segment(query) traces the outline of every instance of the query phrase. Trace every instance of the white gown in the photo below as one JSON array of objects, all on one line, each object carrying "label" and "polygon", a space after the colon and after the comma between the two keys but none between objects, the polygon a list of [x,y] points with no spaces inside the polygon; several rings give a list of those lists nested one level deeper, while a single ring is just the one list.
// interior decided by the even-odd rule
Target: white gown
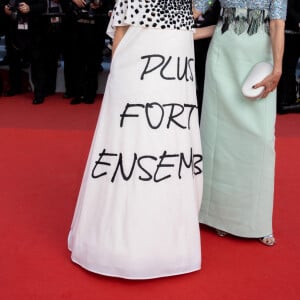
[{"label": "white gown", "polygon": [[114,55],[98,122],[86,167],[68,240],[72,260],[90,271],[105,275],[133,279],[144,279],[175,275],[199,270],[201,263],[200,237],[198,221],[198,216],[202,194],[202,158],[195,88],[193,37],[190,30],[159,29],[130,26]]}]

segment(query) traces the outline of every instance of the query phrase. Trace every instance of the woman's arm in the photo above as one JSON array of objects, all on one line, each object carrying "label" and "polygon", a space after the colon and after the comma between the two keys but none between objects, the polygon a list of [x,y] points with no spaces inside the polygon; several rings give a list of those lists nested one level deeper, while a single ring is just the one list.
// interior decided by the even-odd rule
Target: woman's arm
[{"label": "woman's arm", "polygon": [[282,62],[284,50],[284,38],[285,34],[284,33],[285,25],[285,21],[283,20],[271,20],[270,23],[270,34],[272,46],[273,57],[273,61],[274,65],[273,72],[275,74],[279,74],[279,78],[281,76],[282,70]]},{"label": "woman's arm", "polygon": [[213,35],[216,25],[213,25],[209,26],[198,28],[195,29],[194,38],[194,40],[197,40],[211,37]]},{"label": "woman's arm", "polygon": [[[217,24],[219,18],[220,12],[220,2],[217,0],[215,0],[213,3],[209,2],[210,5],[207,10],[204,14],[201,14],[202,18],[201,22],[200,22],[198,27],[195,31],[194,36],[194,40],[202,39],[211,37],[213,34],[215,29],[215,25]],[[199,6],[201,2],[199,1]],[[196,11],[198,11],[197,8]]]},{"label": "woman's arm", "polygon": [[264,85],[265,89],[261,97],[264,98],[271,92],[273,92],[276,88],[280,79],[282,72],[282,62],[284,50],[284,35],[285,21],[280,19],[275,19],[270,21],[270,34],[273,56],[273,70],[271,75],[267,76],[264,80],[254,86],[256,88]]}]

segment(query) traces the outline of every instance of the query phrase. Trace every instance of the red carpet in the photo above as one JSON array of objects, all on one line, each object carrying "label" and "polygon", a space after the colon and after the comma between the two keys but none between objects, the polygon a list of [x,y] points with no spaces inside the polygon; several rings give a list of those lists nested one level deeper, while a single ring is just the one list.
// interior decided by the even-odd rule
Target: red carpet
[{"label": "red carpet", "polygon": [[0,298],[5,300],[16,299],[78,299],[82,300],[95,299],[187,299],[212,300],[226,299],[230,300],[257,299],[294,300],[300,297],[300,240],[298,235],[300,227],[300,204],[299,189],[300,173],[300,114],[278,115],[276,148],[277,152],[274,227],[278,243],[275,247],[271,248],[262,245],[255,240],[248,240],[229,237],[221,238],[208,228],[202,228],[203,267],[201,271],[186,275],[146,281],[130,281],[105,277],[87,272],[70,261],[70,254],[67,248],[67,235],[73,214],[82,174],[100,107],[100,95],[95,104],[72,106],[58,95],[47,98],[43,105],[35,106],[31,104],[31,93],[17,97],[0,98],[0,221]]}]

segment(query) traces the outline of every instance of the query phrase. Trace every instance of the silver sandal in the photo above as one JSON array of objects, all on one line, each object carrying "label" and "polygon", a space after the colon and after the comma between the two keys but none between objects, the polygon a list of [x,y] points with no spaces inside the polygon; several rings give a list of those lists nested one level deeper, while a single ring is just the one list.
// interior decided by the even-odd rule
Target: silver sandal
[{"label": "silver sandal", "polygon": [[274,246],[276,242],[275,238],[274,238],[273,234],[272,234],[265,236],[261,238],[259,238],[259,241],[265,245],[268,246]]}]

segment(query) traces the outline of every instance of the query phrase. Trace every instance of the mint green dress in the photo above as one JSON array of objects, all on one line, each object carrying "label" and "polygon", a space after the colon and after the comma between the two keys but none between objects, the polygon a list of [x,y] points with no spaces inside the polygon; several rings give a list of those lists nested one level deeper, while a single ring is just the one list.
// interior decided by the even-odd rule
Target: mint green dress
[{"label": "mint green dress", "polygon": [[252,66],[260,61],[272,62],[272,50],[269,32],[269,19],[284,19],[286,12],[286,1],[281,0],[267,1],[227,1],[221,0],[222,11],[220,20],[217,26],[208,51],[202,115],[200,128],[203,151],[204,192],[200,214],[200,223],[202,223],[238,236],[251,238],[262,237],[272,233],[272,220],[274,181],[275,152],[274,148],[275,134],[276,100],[276,92],[270,93],[267,98],[253,101],[244,97],[241,92],[241,86]]}]

